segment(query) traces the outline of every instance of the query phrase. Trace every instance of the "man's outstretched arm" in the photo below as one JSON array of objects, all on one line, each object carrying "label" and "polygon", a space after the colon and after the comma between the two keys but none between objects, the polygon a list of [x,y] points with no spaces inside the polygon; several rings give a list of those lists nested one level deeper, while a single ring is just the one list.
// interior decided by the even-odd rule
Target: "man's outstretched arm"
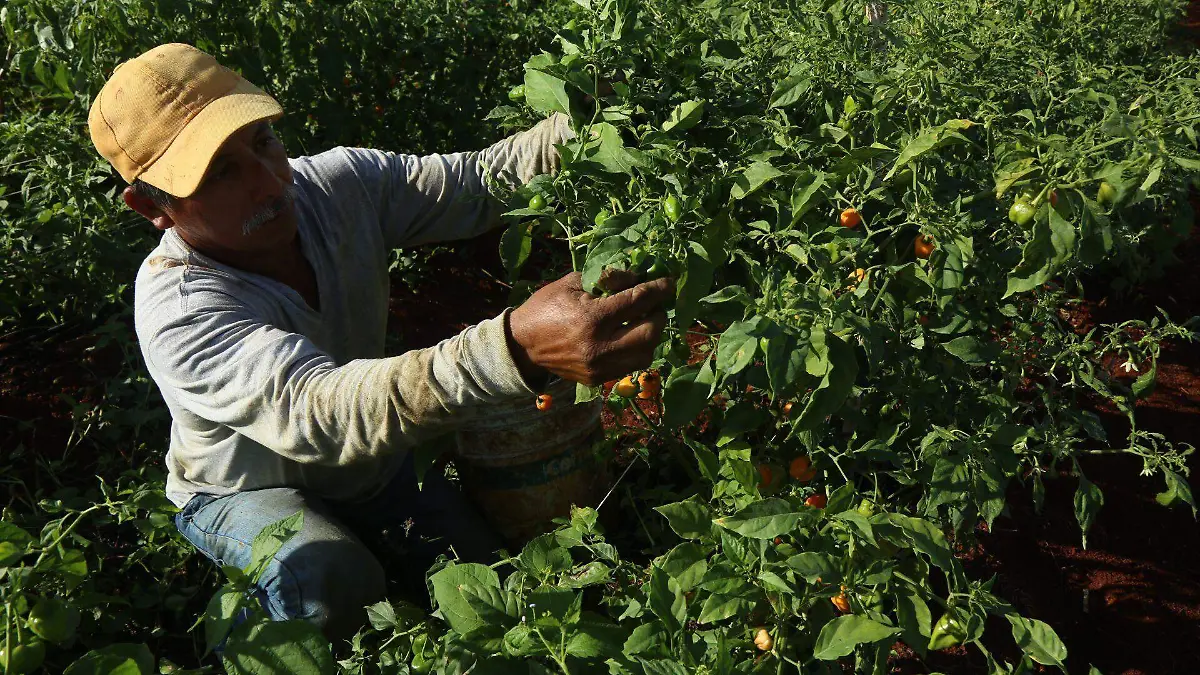
[{"label": "man's outstretched arm", "polygon": [[416,156],[369,149],[340,147],[315,156],[300,159],[305,175],[338,201],[371,206],[371,215],[383,232],[385,247],[394,248],[474,237],[499,224],[503,206],[488,192],[488,181],[495,181],[514,186],[527,182],[535,176],[557,170],[560,159],[555,145],[564,143],[575,136],[565,115],[555,114],[529,129],[510,136],[481,151]]},{"label": "man's outstretched arm", "polygon": [[532,393],[505,346],[507,313],[476,325],[432,347],[388,358],[354,360],[340,366],[307,337],[272,326],[241,308],[231,306],[188,313],[160,326],[141,341],[150,372],[166,397],[196,416],[230,428],[281,455],[298,462],[341,466],[364,458],[402,450],[469,418],[473,409],[490,402]]},{"label": "man's outstretched arm", "polygon": [[501,399],[534,394],[526,379],[549,372],[577,381],[597,384],[648,364],[667,318],[660,305],[673,293],[669,278],[633,286],[628,278],[617,285],[627,289],[600,299],[583,292],[577,273],[540,289],[523,305],[472,327],[432,347],[388,358],[355,360],[340,366],[308,338],[267,324],[234,300],[211,297],[194,305],[203,308],[140,324],[139,335],[149,370],[167,399],[198,417],[230,428],[281,455],[298,462],[338,465],[407,448],[471,418],[472,410]]}]

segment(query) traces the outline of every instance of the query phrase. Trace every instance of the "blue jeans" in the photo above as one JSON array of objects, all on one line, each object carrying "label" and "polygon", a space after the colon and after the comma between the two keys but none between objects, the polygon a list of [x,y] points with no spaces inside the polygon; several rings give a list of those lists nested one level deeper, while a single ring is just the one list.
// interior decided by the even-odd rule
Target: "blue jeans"
[{"label": "blue jeans", "polygon": [[365,606],[383,599],[389,592],[383,559],[399,574],[390,575],[399,595],[417,603],[425,602],[424,573],[441,552],[466,561],[491,562],[504,544],[462,494],[435,466],[426,475],[420,491],[409,460],[399,474],[377,495],[363,502],[337,504],[292,488],[272,488],[246,491],[220,497],[196,494],[175,517],[176,526],[189,541],[214,562],[244,568],[250,564],[251,542],[264,526],[303,510],[303,529],[286,542],[267,567],[258,584],[258,598],[271,619],[306,619],[318,625],[330,639],[346,639],[366,622]]}]

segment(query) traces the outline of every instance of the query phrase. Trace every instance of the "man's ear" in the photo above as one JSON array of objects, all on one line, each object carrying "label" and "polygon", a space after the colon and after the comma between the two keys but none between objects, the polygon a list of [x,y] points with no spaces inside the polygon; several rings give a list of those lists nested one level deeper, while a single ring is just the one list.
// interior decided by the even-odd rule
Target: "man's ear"
[{"label": "man's ear", "polygon": [[149,199],[136,193],[131,185],[124,189],[122,195],[126,205],[153,223],[155,228],[164,231],[174,226],[174,222],[172,218]]}]

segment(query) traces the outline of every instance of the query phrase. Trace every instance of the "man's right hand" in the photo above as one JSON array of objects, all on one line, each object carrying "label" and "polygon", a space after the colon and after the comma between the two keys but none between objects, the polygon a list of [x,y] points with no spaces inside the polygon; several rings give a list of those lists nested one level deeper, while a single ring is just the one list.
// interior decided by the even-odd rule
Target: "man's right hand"
[{"label": "man's right hand", "polygon": [[635,275],[622,271],[609,271],[601,282],[604,288],[615,293],[606,297],[595,297],[583,291],[580,273],[573,273],[538,290],[523,304],[510,312],[508,328],[509,344],[513,357],[526,381],[543,370],[575,382],[592,385],[615,379],[649,365],[667,319],[662,303],[674,296],[674,279],[664,278],[637,284]]}]

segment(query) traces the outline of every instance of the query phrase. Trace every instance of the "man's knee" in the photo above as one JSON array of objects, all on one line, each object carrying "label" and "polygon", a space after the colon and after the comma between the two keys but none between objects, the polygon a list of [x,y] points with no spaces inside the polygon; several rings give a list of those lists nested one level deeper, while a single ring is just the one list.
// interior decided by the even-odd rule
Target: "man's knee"
[{"label": "man's knee", "polygon": [[182,511],[176,523],[189,540],[220,564],[230,564],[244,568],[252,563],[252,541],[262,528],[298,511],[303,513],[302,528],[286,541],[266,567],[258,582],[264,607],[273,619],[305,619],[316,623],[332,638],[350,637],[366,620],[364,606],[383,599],[385,592],[384,572],[379,562],[347,525],[333,515],[322,500],[291,488],[275,488],[238,493],[220,498],[201,497]]},{"label": "man's knee", "polygon": [[319,626],[327,637],[333,640],[349,639],[367,621],[366,606],[384,599],[386,592],[385,573],[380,563],[361,541],[354,538],[330,538],[305,541],[295,548],[279,556],[279,565],[273,567],[274,578],[264,578],[259,581],[267,590],[271,602],[280,604],[278,613],[288,617],[305,619]]}]

